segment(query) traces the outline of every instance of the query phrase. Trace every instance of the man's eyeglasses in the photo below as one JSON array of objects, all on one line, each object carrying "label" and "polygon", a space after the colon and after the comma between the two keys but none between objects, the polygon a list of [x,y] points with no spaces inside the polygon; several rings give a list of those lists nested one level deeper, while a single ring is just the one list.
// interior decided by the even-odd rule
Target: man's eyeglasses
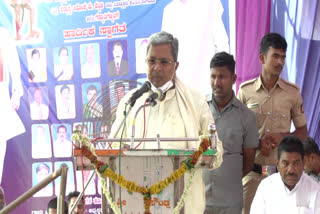
[{"label": "man's eyeglasses", "polygon": [[165,59],[158,59],[152,58],[148,59],[147,57],[146,62],[149,66],[154,66],[157,62],[158,61],[160,65],[164,67],[168,66],[174,62],[168,59],[163,58]]}]

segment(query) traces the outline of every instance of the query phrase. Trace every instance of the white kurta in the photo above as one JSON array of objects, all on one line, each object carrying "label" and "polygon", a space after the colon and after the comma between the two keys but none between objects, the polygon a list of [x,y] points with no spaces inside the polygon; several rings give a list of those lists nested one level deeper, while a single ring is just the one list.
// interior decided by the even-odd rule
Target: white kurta
[{"label": "white kurta", "polygon": [[[156,137],[156,134],[160,134],[160,137],[198,137],[201,131],[203,134],[208,133],[208,125],[213,122],[213,118],[204,96],[197,92],[182,84],[181,80],[176,80],[175,88],[167,91],[165,99],[157,104],[155,107],[149,107],[145,109],[146,120],[145,133],[145,137]],[[204,212],[205,206],[205,194],[204,185],[202,179],[202,170],[197,170],[195,174],[192,186],[187,198],[186,197],[185,213],[195,214]],[[136,101],[135,105],[128,116],[126,126],[124,130],[124,138],[131,137],[132,133],[132,121],[137,110],[144,102],[149,95],[150,94],[146,93]],[[161,149],[197,149],[200,143],[198,142],[161,142]],[[130,91],[120,102],[117,111],[116,119],[111,130],[110,136],[114,136],[116,130],[122,120],[125,103],[131,96],[134,91]],[[144,128],[143,110],[141,110],[136,119],[135,126],[136,126],[135,137],[142,137]],[[138,148],[149,149],[157,149],[157,143],[153,142],[146,142],[141,144]],[[221,155],[223,152],[222,146],[220,141],[218,141],[218,162],[215,167],[219,167],[222,160]],[[136,142],[134,146],[136,147],[139,142]],[[117,136],[118,138],[121,133],[122,129]],[[185,178],[189,176],[187,172]]]},{"label": "white kurta", "polygon": [[250,211],[251,214],[281,214],[285,213],[296,214],[320,214],[320,185],[307,175],[303,173],[299,181],[296,185],[294,189],[290,191],[283,182],[281,178],[280,173],[276,173],[264,179],[260,184],[258,188],[255,196],[252,203]]},{"label": "white kurta", "polygon": [[11,90],[12,92],[12,97],[18,101],[20,101],[20,98],[23,94],[23,89],[20,76],[21,74],[20,63],[18,54],[13,40],[8,32],[5,28],[0,28],[0,47],[2,66],[2,75],[3,79],[0,82],[0,95],[1,99],[0,112],[0,119],[1,117],[0,128],[1,132],[0,137],[0,142],[6,141],[20,134],[25,132],[25,128],[16,111],[12,108],[12,104],[9,91],[10,76],[11,76],[12,86]]}]

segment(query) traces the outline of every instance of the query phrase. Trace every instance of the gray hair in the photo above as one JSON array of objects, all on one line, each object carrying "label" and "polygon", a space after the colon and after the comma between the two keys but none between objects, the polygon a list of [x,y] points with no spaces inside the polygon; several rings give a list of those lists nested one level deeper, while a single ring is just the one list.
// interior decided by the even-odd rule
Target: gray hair
[{"label": "gray hair", "polygon": [[178,51],[179,47],[178,40],[177,38],[173,37],[173,35],[164,31],[160,31],[162,32],[155,33],[150,36],[147,48],[147,53],[152,45],[156,45],[168,43],[171,44],[172,50],[172,55],[176,63],[178,56]]}]

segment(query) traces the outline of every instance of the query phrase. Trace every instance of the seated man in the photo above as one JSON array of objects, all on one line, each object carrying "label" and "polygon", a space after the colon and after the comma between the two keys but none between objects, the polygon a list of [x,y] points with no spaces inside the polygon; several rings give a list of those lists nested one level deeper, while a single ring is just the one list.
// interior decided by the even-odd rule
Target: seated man
[{"label": "seated man", "polygon": [[85,213],[84,200],[83,196],[80,201],[78,203],[74,209],[72,213],[71,212],[71,210],[74,205],[76,201],[76,200],[80,194],[80,192],[76,191],[72,191],[74,192],[70,192],[67,197],[68,210],[69,214],[83,214]]},{"label": "seated man", "polygon": [[310,136],[304,144],[304,155],[305,153],[304,160],[304,171],[313,178],[319,183],[320,183],[320,153],[319,148],[315,141],[314,141]]},{"label": "seated man", "polygon": [[[205,98],[198,92],[188,87],[177,77],[176,72],[179,65],[178,58],[178,40],[170,34],[166,32],[160,32],[151,35],[147,48],[146,65],[147,63],[147,77],[152,85],[152,89],[159,88],[164,89],[164,98],[157,101],[157,105],[145,108],[145,115],[148,115],[145,119],[145,130],[144,127],[144,120],[143,113],[139,114],[135,121],[136,137],[156,137],[158,133],[162,137],[176,137],[174,138],[184,137],[193,138],[199,136],[199,132],[203,134],[208,133],[208,125],[213,122],[213,118]],[[192,184],[188,195],[185,199],[185,213],[203,213],[205,206],[205,193],[201,170],[197,170],[194,175]],[[141,105],[143,105],[148,97],[153,92],[149,91],[137,99],[131,111],[127,116],[126,126],[124,127],[123,138],[130,137],[135,113]],[[116,118],[111,130],[110,136],[114,137],[116,131],[120,125],[123,118],[123,113],[125,109],[125,104],[136,90],[136,88],[126,94],[124,98],[120,101],[116,114]],[[162,141],[160,145],[162,149],[197,149],[200,143],[196,142],[190,142]],[[151,142],[135,142],[134,148],[145,149],[157,149],[157,143]],[[217,160],[212,168],[218,168],[221,164],[223,151],[222,144],[218,139],[217,144]],[[186,173],[185,176],[187,181],[191,173]],[[116,137],[120,138],[121,133],[120,131]]]},{"label": "seated man", "polygon": [[0,186],[0,210],[1,210],[6,206],[6,202],[3,188]]},{"label": "seated man", "polygon": [[316,214],[320,213],[320,185],[310,177],[303,173],[304,163],[304,154],[303,145],[299,138],[293,135],[291,136],[284,137],[278,147],[278,151],[277,168],[279,172],[272,175],[264,179],[259,185],[252,203],[250,211],[251,214],[271,214],[294,213],[309,213]]},{"label": "seated man", "polygon": [[[51,199],[48,204],[47,211],[48,214],[56,214],[58,213],[57,208],[57,197],[56,197],[52,199]],[[66,202],[63,203],[65,203],[64,208],[64,212],[62,213],[67,214],[68,214],[68,207]]]}]

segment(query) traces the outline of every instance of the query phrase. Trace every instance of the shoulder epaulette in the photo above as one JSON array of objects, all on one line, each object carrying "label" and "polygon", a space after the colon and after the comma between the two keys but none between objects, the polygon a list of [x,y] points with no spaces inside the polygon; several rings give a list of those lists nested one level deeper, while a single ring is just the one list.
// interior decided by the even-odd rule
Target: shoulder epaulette
[{"label": "shoulder epaulette", "polygon": [[241,88],[245,86],[246,85],[248,85],[254,83],[257,79],[258,78],[253,78],[255,79],[248,80],[242,83],[241,83],[239,87]]}]

